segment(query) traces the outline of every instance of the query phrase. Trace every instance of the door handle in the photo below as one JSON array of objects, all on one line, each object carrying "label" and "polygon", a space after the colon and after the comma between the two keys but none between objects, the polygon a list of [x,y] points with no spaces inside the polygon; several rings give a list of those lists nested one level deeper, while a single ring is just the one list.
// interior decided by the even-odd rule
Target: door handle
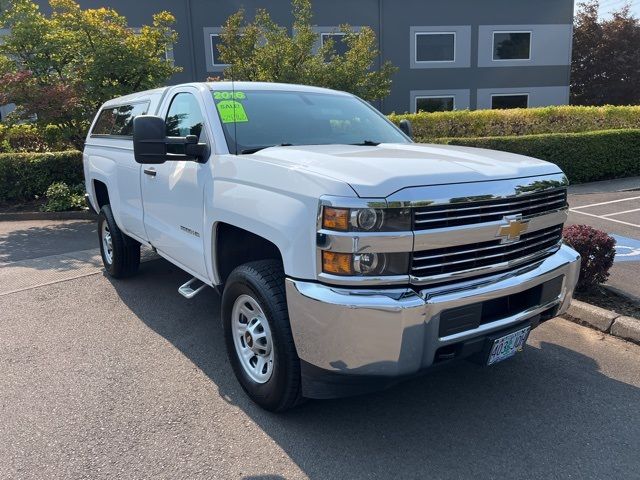
[{"label": "door handle", "polygon": [[155,169],[151,168],[146,168],[143,170],[145,174],[150,176],[155,177],[157,173]]}]

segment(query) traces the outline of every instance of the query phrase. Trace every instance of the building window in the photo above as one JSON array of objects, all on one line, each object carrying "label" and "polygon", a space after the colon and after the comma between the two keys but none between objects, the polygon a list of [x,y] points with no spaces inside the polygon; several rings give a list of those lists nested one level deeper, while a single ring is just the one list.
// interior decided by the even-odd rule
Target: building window
[{"label": "building window", "polygon": [[432,112],[451,111],[455,109],[455,96],[419,96],[415,98],[415,112]]},{"label": "building window", "polygon": [[345,40],[345,33],[338,32],[334,33],[321,33],[321,45],[324,46],[327,41],[332,40],[333,42],[333,49],[337,55],[344,55],[348,50],[348,45]]},{"label": "building window", "polygon": [[491,96],[491,109],[501,109],[524,108],[528,108],[529,94],[495,94]]},{"label": "building window", "polygon": [[420,32],[415,34],[415,62],[455,62],[456,32]]},{"label": "building window", "polygon": [[[174,55],[173,44],[169,45],[165,48],[165,59],[170,62],[171,62],[171,66],[175,64]],[[131,30],[135,35],[140,35],[142,31],[142,27],[132,27]],[[0,29],[0,35],[2,35],[2,31]]]},{"label": "building window", "polygon": [[218,49],[218,45],[222,44],[222,40],[220,34],[216,33],[214,34],[210,34],[210,39],[212,55],[213,63],[214,66],[225,66],[227,65],[220,60],[220,53]]},{"label": "building window", "polygon": [[501,32],[497,31],[493,33],[493,60],[531,60],[531,32]]}]

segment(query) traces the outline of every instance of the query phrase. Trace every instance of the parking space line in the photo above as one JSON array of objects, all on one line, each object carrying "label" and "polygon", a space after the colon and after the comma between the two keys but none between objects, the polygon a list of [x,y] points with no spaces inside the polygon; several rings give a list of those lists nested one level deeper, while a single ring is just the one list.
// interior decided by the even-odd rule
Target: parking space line
[{"label": "parking space line", "polygon": [[640,225],[635,224],[615,219],[602,216],[576,210],[572,208],[572,209],[568,210],[574,213],[575,213],[584,215],[597,218],[608,221],[622,224],[638,228],[640,228]]},{"label": "parking space line", "polygon": [[[577,212],[577,209],[581,209],[598,206],[605,205],[622,202],[640,199],[640,196],[636,196],[638,197],[635,197],[620,199],[592,204],[576,207],[571,208],[572,211],[576,211],[576,213],[583,213],[581,212]],[[596,215],[591,215],[594,216],[598,216]]]},{"label": "parking space line", "polygon": [[628,213],[640,211],[640,208],[636,208],[636,209],[627,210],[619,212],[616,212],[608,214],[603,215],[603,217],[608,217]]}]

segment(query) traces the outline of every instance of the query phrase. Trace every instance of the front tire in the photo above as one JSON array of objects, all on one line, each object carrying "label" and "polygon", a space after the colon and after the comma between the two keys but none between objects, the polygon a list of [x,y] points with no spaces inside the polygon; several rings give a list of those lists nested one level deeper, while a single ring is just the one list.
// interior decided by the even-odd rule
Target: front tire
[{"label": "front tire", "polygon": [[98,221],[98,233],[100,244],[100,249],[104,267],[110,276],[117,278],[122,278],[130,276],[136,273],[139,267],[140,261],[140,243],[127,236],[121,231],[116,223],[109,205],[104,205],[100,211]]},{"label": "front tire", "polygon": [[285,292],[284,273],[280,262],[273,260],[265,260],[248,263],[237,268],[231,273],[226,283],[222,298],[222,318],[226,345],[231,365],[238,380],[244,390],[252,400],[266,410],[280,412],[291,408],[301,401],[300,361],[297,355],[290,327]]}]

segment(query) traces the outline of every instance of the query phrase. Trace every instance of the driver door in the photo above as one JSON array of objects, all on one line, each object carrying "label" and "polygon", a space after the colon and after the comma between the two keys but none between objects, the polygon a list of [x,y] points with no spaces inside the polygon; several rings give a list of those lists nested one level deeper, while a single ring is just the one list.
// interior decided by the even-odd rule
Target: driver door
[{"label": "driver door", "polygon": [[[148,239],[161,255],[171,260],[193,275],[202,279],[208,279],[205,265],[203,224],[205,183],[210,172],[208,163],[184,161],[167,161],[161,164],[151,165],[143,165],[141,180],[145,228]],[[189,91],[184,91],[173,94],[165,119],[167,136],[179,136],[196,135],[201,143],[207,143],[204,115],[197,97]],[[168,153],[184,153],[184,145],[168,145]]]}]

